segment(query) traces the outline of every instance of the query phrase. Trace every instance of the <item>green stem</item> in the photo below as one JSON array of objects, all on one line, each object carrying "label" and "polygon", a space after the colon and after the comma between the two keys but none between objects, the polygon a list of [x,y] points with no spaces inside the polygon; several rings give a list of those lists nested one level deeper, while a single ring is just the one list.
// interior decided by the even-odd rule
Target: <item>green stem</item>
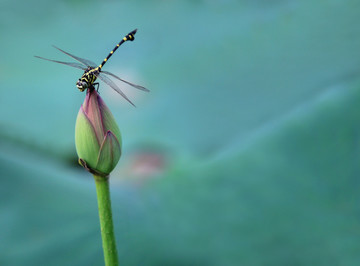
[{"label": "green stem", "polygon": [[105,264],[107,266],[114,266],[119,265],[115,239],[113,222],[112,217],[111,203],[109,187],[109,177],[102,177],[94,174],[94,177],[96,185],[100,223],[102,239],[103,250],[104,254]]}]

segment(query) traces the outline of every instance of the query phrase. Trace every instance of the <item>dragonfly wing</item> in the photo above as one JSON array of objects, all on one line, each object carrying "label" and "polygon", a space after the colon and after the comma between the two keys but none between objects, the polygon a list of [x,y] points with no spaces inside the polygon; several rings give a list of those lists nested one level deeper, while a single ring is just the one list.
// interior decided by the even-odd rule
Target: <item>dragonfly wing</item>
[{"label": "dragonfly wing", "polygon": [[125,80],[124,80],[110,72],[106,71],[102,71],[100,72],[111,76],[131,86],[140,90],[142,90],[148,92],[149,92],[149,90],[142,86],[134,84]]},{"label": "dragonfly wing", "polygon": [[86,66],[85,68],[82,64],[77,63],[67,62],[59,61],[45,58],[38,56],[34,56],[37,58],[45,60],[52,62],[58,63],[70,66],[76,68],[84,70],[86,70]]},{"label": "dragonfly wing", "polygon": [[112,80],[107,77],[103,75],[98,75],[97,77],[108,85],[118,93],[124,98],[131,104],[135,107],[135,106],[121,90]]},{"label": "dragonfly wing", "polygon": [[98,66],[95,63],[90,60],[81,58],[71,54],[59,48],[54,45],[52,46],[62,52],[78,61],[88,67],[89,66],[94,67]]}]

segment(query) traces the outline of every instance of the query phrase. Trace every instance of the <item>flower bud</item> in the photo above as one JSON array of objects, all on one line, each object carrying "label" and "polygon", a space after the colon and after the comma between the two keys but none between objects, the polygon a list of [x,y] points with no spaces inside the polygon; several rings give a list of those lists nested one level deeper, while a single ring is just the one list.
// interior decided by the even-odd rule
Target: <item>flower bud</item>
[{"label": "flower bud", "polygon": [[79,159],[79,163],[89,171],[99,175],[106,176],[114,169],[120,158],[121,154],[121,133],[111,112],[95,89],[86,91],[86,97],[82,106],[81,106],[77,117],[75,129],[75,143],[77,152]]}]

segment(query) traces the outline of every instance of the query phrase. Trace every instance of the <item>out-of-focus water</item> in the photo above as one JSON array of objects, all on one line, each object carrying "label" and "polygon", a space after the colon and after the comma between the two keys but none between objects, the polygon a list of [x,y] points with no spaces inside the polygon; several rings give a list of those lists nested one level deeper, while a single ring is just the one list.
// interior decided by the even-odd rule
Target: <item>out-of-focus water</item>
[{"label": "out-of-focus water", "polygon": [[123,136],[123,155],[111,178],[114,216],[120,261],[128,265],[358,265],[359,189],[360,113],[358,109],[360,98],[359,87],[360,30],[358,26],[360,5],[357,1],[299,1],[126,1],[122,2],[44,1],[20,2],[2,1],[0,11],[0,168],[1,172],[0,201],[0,265],[7,265],[101,265],[103,260],[94,186],[91,176],[77,167],[74,143],[74,127],[76,116],[85,95],[76,89],[75,82],[83,73],[77,69],[36,59],[34,55],[65,61],[73,61],[50,45],[55,45],[78,56],[100,63],[121,38],[133,29],[138,28],[135,41],[124,43],[103,68],[129,81],[146,86],[152,92],[144,93],[117,82],[137,107],[133,107],[104,84],[100,84],[100,93],[118,121]]}]

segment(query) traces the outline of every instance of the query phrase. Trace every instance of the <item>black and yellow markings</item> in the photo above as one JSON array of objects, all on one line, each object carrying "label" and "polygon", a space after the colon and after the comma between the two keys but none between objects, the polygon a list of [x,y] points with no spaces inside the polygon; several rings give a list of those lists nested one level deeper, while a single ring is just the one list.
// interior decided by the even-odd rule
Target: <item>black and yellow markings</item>
[{"label": "black and yellow markings", "polygon": [[84,73],[77,83],[79,86],[77,87],[81,90],[79,91],[83,91],[88,88],[92,88],[96,79],[100,72],[100,68],[98,67],[94,68],[92,67],[88,67],[85,71]]},{"label": "black and yellow markings", "polygon": [[101,69],[108,60],[113,54],[124,42],[129,41],[133,41],[134,39],[134,35],[136,34],[137,30],[136,28],[135,30],[126,35],[115,47],[108,55],[99,66],[99,69]]}]

